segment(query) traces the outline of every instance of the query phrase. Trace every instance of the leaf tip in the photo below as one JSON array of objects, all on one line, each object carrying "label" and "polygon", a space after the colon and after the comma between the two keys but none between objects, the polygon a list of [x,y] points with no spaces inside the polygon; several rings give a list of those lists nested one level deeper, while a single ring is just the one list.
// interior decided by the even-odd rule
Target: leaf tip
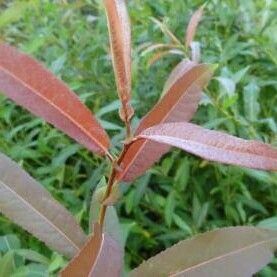
[{"label": "leaf tip", "polygon": [[212,64],[210,65],[210,69],[213,73],[214,72],[218,69],[219,65],[220,64]]}]

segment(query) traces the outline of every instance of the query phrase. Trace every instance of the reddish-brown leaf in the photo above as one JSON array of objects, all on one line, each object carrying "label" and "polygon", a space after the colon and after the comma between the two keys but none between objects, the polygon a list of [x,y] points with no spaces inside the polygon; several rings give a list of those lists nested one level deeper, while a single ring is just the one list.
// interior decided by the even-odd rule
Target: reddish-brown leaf
[{"label": "reddish-brown leaf", "polygon": [[68,135],[89,149],[99,154],[105,154],[109,145],[109,139],[103,128],[99,124],[88,109],[83,105],[77,97],[62,81],[58,79],[35,60],[12,47],[5,44],[0,44],[0,90],[8,97],[34,114],[41,117],[63,131]]},{"label": "reddish-brown leaf", "polygon": [[130,104],[131,90],[131,35],[130,24],[126,5],[125,0],[103,0],[106,11],[107,16],[110,40],[112,57],[113,65],[115,73],[118,92],[120,99],[122,103],[122,107],[119,114],[121,118],[124,122],[128,122],[133,115],[133,109]]},{"label": "reddish-brown leaf", "polygon": [[[166,84],[167,91],[164,96],[144,118],[143,118],[136,131],[136,136],[144,130],[150,127],[161,123],[172,122],[189,121],[192,117],[196,110],[201,96],[201,92],[203,88],[209,81],[215,68],[214,66],[203,64],[197,65],[192,62],[186,62],[182,61],[173,71],[176,75],[175,76],[171,74]],[[130,145],[127,151],[120,162],[121,171],[116,178],[126,181],[131,181],[146,170],[165,153],[170,149],[168,146],[163,145],[159,145],[150,141],[144,140],[140,141],[137,141]]]},{"label": "reddish-brown leaf", "polygon": [[162,96],[164,96],[170,89],[174,83],[180,79],[183,75],[197,65],[196,64],[196,63],[189,60],[182,60],[172,71],[169,76],[165,84],[163,89]]},{"label": "reddish-brown leaf", "polygon": [[102,234],[99,224],[95,224],[94,229],[94,234],[84,247],[79,253],[68,265],[61,273],[61,277],[95,277],[99,276],[107,277],[109,276],[120,277],[121,272],[123,255],[119,245],[107,234]]},{"label": "reddish-brown leaf", "polygon": [[159,51],[152,56],[149,60],[147,64],[148,66],[149,67],[153,65],[157,62],[162,58],[168,55],[169,55],[171,50],[162,50],[164,51]]},{"label": "reddish-brown leaf", "polygon": [[167,123],[152,127],[142,132],[139,137],[161,143],[166,144],[180,148],[188,152],[201,157],[207,160],[236,165],[257,169],[277,171],[277,149],[275,149],[269,145],[258,141],[249,140],[249,141],[226,134],[221,132],[208,130],[196,125],[189,123]]},{"label": "reddish-brown leaf", "polygon": [[194,39],[195,34],[199,23],[202,17],[205,4],[204,4],[193,14],[188,25],[186,32],[185,44],[187,48],[188,48]]}]

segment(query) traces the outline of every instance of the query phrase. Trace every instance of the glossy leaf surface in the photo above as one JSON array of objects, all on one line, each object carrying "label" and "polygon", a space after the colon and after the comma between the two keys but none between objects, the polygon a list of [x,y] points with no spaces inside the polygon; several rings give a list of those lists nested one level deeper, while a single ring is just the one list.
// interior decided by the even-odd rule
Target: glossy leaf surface
[{"label": "glossy leaf surface", "polygon": [[154,276],[160,277],[165,276],[169,276],[210,277],[208,276],[219,277],[223,276],[230,277],[247,277],[251,276],[258,271],[265,265],[270,262],[277,247],[277,232],[253,227],[231,227],[217,230],[202,234],[190,239],[182,241],[170,248],[143,263],[138,268],[131,272],[130,276],[134,277],[139,276],[149,277]]},{"label": "glossy leaf surface", "polygon": [[34,114],[41,117],[45,120],[61,130],[84,146],[90,150],[99,154],[105,154],[109,145],[109,139],[103,128],[99,124],[88,109],[81,102],[73,92],[60,80],[56,78],[53,74],[32,58],[20,52],[14,48],[5,44],[0,44],[0,91],[18,104],[24,107]]},{"label": "glossy leaf surface", "polygon": [[[182,61],[173,71],[174,74],[171,74],[165,86],[168,90],[165,95],[141,121],[136,131],[136,136],[144,130],[150,127],[161,123],[172,122],[189,121],[193,116],[197,109],[203,87],[205,87],[210,79],[215,68],[214,66],[205,64],[196,65],[192,62],[186,62]],[[127,181],[131,181],[140,175],[146,170],[165,153],[170,149],[168,146],[160,145],[144,140],[135,142],[131,145],[120,163],[121,171],[118,178]]]},{"label": "glossy leaf surface", "polygon": [[258,141],[241,139],[221,132],[209,130],[190,123],[167,123],[151,127],[140,134],[140,138],[148,139],[180,148],[190,153],[198,156],[206,160],[258,169],[267,170],[277,170],[277,149],[275,149],[269,145]]},{"label": "glossy leaf surface", "polygon": [[0,153],[0,211],[9,218],[42,241],[51,248],[69,257],[73,257],[80,249],[86,241],[86,236],[72,215],[52,197],[49,193],[14,162],[4,155]]}]

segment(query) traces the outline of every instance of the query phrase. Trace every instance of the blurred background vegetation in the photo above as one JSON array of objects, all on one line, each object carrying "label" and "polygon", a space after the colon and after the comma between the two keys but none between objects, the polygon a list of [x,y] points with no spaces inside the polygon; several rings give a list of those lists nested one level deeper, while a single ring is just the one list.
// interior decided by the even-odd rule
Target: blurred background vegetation
[{"label": "blurred background vegetation", "polygon": [[[176,242],[198,233],[218,227],[234,225],[256,225],[277,229],[277,174],[206,162],[175,149],[134,183],[128,186],[124,196],[116,206],[124,235],[127,239],[125,263],[127,268],[133,268],[144,260]],[[273,0],[209,0],[205,8],[205,14],[195,38],[201,43],[202,62],[217,63],[219,67],[204,96],[194,121],[210,129],[225,130],[232,134],[245,138],[262,140],[277,147],[277,2]],[[96,115],[112,138],[115,151],[120,148],[124,130],[117,113],[119,107],[109,53],[108,38],[105,16],[101,0],[59,1],[40,0],[20,1],[0,1],[0,40],[12,44],[43,62],[53,72],[65,81],[79,95],[82,100]],[[91,194],[103,176],[109,173],[108,163],[93,155],[49,125],[15,105],[0,95],[0,150],[15,160],[50,191],[52,195],[71,211],[87,231]],[[172,69],[186,55],[180,51],[175,51],[153,63],[153,53],[144,52],[144,47],[154,43],[172,44],[170,37],[163,33],[153,19],[158,19],[174,33],[179,40],[183,43],[185,28],[193,11],[203,4],[203,0],[129,0],[128,5],[132,24],[133,44],[133,102],[136,112],[133,122],[134,126],[161,96],[163,85]],[[0,216],[0,276],[56,276],[59,269],[68,262],[65,258],[55,253],[4,217]],[[277,260],[261,272],[259,276],[277,276]]]}]

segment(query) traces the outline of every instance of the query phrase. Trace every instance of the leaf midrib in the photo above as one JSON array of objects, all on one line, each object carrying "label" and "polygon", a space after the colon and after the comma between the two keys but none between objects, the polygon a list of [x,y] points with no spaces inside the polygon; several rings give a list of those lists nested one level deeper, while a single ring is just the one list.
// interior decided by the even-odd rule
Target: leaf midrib
[{"label": "leaf midrib", "polygon": [[80,249],[77,244],[74,243],[58,226],[51,221],[43,214],[28,202],[19,194],[16,191],[16,190],[11,189],[9,186],[4,183],[5,182],[0,181],[1,184],[9,191],[13,194],[27,206],[31,210],[32,210],[41,217],[51,226],[59,233],[78,251],[80,250]]},{"label": "leaf midrib", "polygon": [[[187,93],[188,90],[192,87],[194,83],[199,81],[202,77],[203,78],[210,72],[205,71],[205,72],[191,83],[188,87],[184,93],[172,107],[164,117],[158,124],[162,124],[169,116],[169,115],[176,106],[180,103],[180,99],[184,97]],[[126,173],[136,159],[137,157],[141,152],[145,146],[146,142],[147,143],[149,142],[147,140],[143,142],[143,143],[128,165],[125,169],[123,173],[121,175],[121,180],[126,174]],[[183,77],[181,77],[176,81],[178,81]],[[141,131],[143,132],[145,129],[145,128]],[[155,126],[154,124],[153,126]],[[150,126],[149,128],[151,128]],[[172,89],[172,86],[171,87]]]},{"label": "leaf midrib", "polygon": [[[45,97],[41,94],[35,89],[31,86],[27,84],[27,83],[20,79],[13,73],[9,70],[5,69],[4,67],[0,65],[0,69],[2,69],[5,73],[9,75],[20,83],[29,90],[32,91],[40,98],[51,106],[53,107],[63,115],[70,121],[80,130],[91,139],[93,140],[94,144],[99,146],[99,148],[106,152],[106,148],[97,140],[83,127],[72,117],[61,109],[53,102],[52,102]],[[93,116],[92,113],[91,116]]]},{"label": "leaf midrib", "polygon": [[[206,147],[213,148],[219,150],[225,151],[226,152],[251,155],[251,156],[262,157],[272,160],[277,160],[273,157],[269,157],[265,155],[248,152],[245,150],[230,149],[222,148],[212,145],[203,143],[192,139],[183,139],[178,137],[163,135],[141,135],[138,137],[145,139],[149,139],[157,142],[160,143],[169,144],[165,142],[162,142],[163,138],[169,138],[169,140],[178,140],[180,143],[180,141],[183,143],[194,143],[194,144]],[[190,152],[186,150],[184,150],[187,152]],[[160,137],[160,141],[159,139]]]},{"label": "leaf midrib", "polygon": [[277,242],[277,238],[273,238],[271,239],[265,240],[249,245],[246,246],[219,256],[213,257],[212,259],[206,260],[202,262],[189,267],[183,271],[176,273],[175,273],[172,275],[170,275],[171,277],[178,276],[178,274],[183,273],[185,273],[209,263],[223,259],[226,257],[231,256],[237,253],[245,251],[245,250],[253,248],[266,243],[269,243],[276,240]]}]

